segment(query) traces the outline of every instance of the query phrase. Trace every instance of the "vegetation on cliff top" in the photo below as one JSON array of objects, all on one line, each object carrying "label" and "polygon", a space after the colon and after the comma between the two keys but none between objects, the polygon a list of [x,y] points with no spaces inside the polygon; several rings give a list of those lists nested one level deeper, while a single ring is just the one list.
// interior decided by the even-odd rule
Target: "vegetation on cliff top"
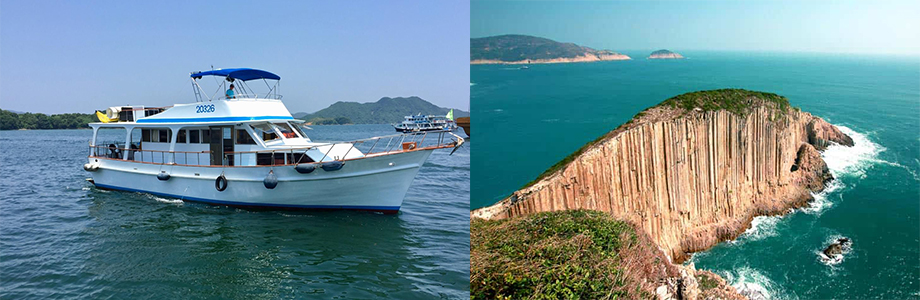
[{"label": "vegetation on cliff top", "polygon": [[783,116],[790,108],[797,110],[799,108],[791,107],[786,97],[771,93],[738,89],[718,89],[692,92],[679,95],[668,99],[655,106],[649,108],[638,113],[628,121],[611,131],[584,145],[546,170],[533,180],[525,184],[522,188],[529,187],[566,166],[591,147],[643,117],[650,109],[658,107],[667,107],[685,110],[687,112],[692,111],[698,108],[704,111],[726,110],[737,115],[744,115],[757,105],[772,104],[777,117]]},{"label": "vegetation on cliff top", "polygon": [[725,110],[729,111],[737,115],[745,115],[756,105],[760,104],[757,99],[774,104],[774,108],[781,112],[787,111],[790,107],[790,105],[787,98],[773,93],[746,90],[744,89],[719,89],[717,90],[698,91],[682,94],[668,99],[656,106],[666,106],[688,110],[693,110],[698,107],[704,111]]},{"label": "vegetation on cliff top", "polygon": [[662,50],[658,50],[651,53],[650,55],[665,55],[672,54],[674,53],[670,51],[665,49],[660,49]]},{"label": "vegetation on cliff top", "polygon": [[561,43],[549,39],[524,35],[503,35],[497,36],[478,38],[472,38],[470,41],[470,49],[471,61],[478,60],[495,60],[505,62],[511,62],[527,60],[532,60],[566,58],[572,58],[589,54],[601,55],[600,54],[612,55],[617,53],[605,50],[598,51],[594,49],[577,45],[573,43]]},{"label": "vegetation on cliff top", "polygon": [[649,298],[653,296],[635,279],[653,277],[664,272],[660,264],[664,262],[656,254],[656,249],[649,241],[640,239],[633,227],[603,212],[583,210],[570,210],[542,213],[510,219],[488,221],[477,219],[471,220],[471,299],[594,299]]}]

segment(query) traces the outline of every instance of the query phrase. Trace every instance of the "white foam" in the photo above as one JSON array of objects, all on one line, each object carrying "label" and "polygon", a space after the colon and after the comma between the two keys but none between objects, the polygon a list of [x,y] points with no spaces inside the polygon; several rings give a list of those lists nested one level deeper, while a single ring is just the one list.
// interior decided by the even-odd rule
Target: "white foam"
[{"label": "white foam", "polygon": [[503,112],[503,109],[496,109],[492,111],[499,112]]},{"label": "white foam", "polygon": [[840,239],[845,237],[841,235],[833,235],[828,237],[821,247],[815,250],[820,262],[828,266],[833,266],[838,264],[842,262],[847,255],[851,252],[854,242],[851,238],[848,245],[844,246],[842,249],[842,253],[833,257],[826,256],[823,252],[824,248],[833,243],[835,243]]},{"label": "white foam", "polygon": [[743,266],[734,270],[735,271],[722,274],[726,281],[735,288],[741,294],[752,300],[757,300],[774,299],[773,295],[775,290],[774,283],[768,278],[756,270],[747,266]]},{"label": "white foam", "polygon": [[828,199],[829,195],[835,191],[841,189],[846,186],[842,181],[838,180],[833,180],[826,185],[824,190],[818,193],[812,193],[814,200],[810,202],[808,207],[802,209],[806,214],[819,215],[827,209],[833,206],[835,204]]},{"label": "white foam", "polygon": [[474,86],[477,84],[475,83],[470,83],[470,86]]},{"label": "white foam", "polygon": [[165,203],[176,204],[180,204],[180,205],[185,202],[184,201],[179,199],[171,199],[163,198],[151,195],[149,195],[150,198],[155,200],[156,201]]},{"label": "white foam", "polygon": [[734,243],[742,241],[748,241],[759,240],[777,235],[776,228],[777,224],[783,218],[780,216],[759,216],[752,218],[751,227],[744,231],[739,238],[729,242]]},{"label": "white foam", "polygon": [[869,140],[866,135],[856,132],[846,126],[838,125],[834,125],[842,132],[852,138],[855,146],[849,147],[835,144],[828,147],[821,155],[828,167],[830,171],[835,177],[852,176],[859,178],[865,178],[865,171],[875,163],[884,162],[884,161],[877,159],[878,154],[886,150],[884,147]]}]

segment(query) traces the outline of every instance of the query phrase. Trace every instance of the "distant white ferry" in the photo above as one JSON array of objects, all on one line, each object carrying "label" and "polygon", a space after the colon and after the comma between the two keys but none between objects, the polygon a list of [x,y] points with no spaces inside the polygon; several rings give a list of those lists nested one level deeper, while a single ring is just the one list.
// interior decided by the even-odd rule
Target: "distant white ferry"
[{"label": "distant white ferry", "polygon": [[453,118],[453,110],[451,109],[449,113],[445,116],[424,115],[420,114],[417,115],[405,116],[405,120],[401,123],[394,125],[395,131],[406,133],[414,132],[437,131],[452,131],[457,129],[458,127]]},{"label": "distant white ferry", "polygon": [[[191,79],[197,102],[162,108],[135,106],[111,107],[106,114],[98,113],[101,122],[88,124],[93,128],[93,137],[90,143],[88,162],[83,168],[91,173],[96,188],[146,193],[190,201],[249,208],[318,209],[349,209],[395,213],[399,210],[410,185],[420,168],[434,150],[459,147],[465,140],[449,132],[400,134],[345,142],[314,142],[304,133],[303,121],[294,119],[281,100],[278,90],[280,79],[279,75],[256,69],[240,68],[191,73]],[[197,80],[205,76],[217,76],[223,79],[215,94],[220,93],[226,83],[234,83],[238,93],[219,97],[208,97]],[[125,139],[116,141],[98,141],[100,129],[124,131]],[[269,89],[265,94],[254,94],[247,83],[253,80],[264,81]]]}]

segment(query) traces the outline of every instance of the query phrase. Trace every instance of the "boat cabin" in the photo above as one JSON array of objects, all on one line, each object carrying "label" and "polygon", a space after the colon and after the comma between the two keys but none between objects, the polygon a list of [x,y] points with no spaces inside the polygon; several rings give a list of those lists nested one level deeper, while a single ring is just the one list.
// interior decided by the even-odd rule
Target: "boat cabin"
[{"label": "boat cabin", "polygon": [[[349,159],[364,157],[363,153],[352,145],[340,143],[334,144],[313,142],[306,133],[303,121],[294,119],[282,102],[278,90],[279,76],[268,72],[254,69],[225,69],[191,73],[197,102],[187,104],[179,104],[169,107],[148,108],[143,106],[125,106],[109,108],[104,115],[98,112],[101,122],[90,124],[94,132],[91,144],[91,156],[126,160],[147,163],[206,166],[254,166],[295,164]],[[213,98],[205,93],[197,81],[205,76],[219,76],[224,78]],[[98,138],[100,129],[122,129],[126,132],[123,139],[103,141]],[[255,80],[266,81],[268,93],[258,94],[246,83]],[[221,92],[228,82],[236,83],[239,92],[229,96]],[[267,80],[276,80],[275,86],[267,84]]]}]

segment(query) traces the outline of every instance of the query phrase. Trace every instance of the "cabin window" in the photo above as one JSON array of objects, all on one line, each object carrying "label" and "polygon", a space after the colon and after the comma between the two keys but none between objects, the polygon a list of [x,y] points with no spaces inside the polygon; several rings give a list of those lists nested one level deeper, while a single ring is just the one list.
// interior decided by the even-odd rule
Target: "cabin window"
[{"label": "cabin window", "polygon": [[207,144],[211,142],[210,135],[210,130],[206,129],[205,130],[201,130],[201,143]]},{"label": "cabin window", "polygon": [[183,130],[185,129],[178,131],[178,139],[177,143],[187,143],[187,130]]},{"label": "cabin window", "polygon": [[161,129],[162,130],[158,130],[159,134],[159,142],[170,142],[171,135],[170,137],[169,132],[170,131]]},{"label": "cabin window", "polygon": [[238,129],[237,132],[237,140],[236,144],[245,145],[255,145],[256,143],[254,139],[252,137],[246,130],[242,129]]},{"label": "cabin window", "polygon": [[151,134],[151,142],[160,142],[160,138],[159,131],[161,130],[156,129],[152,129],[150,130]]},{"label": "cabin window", "polygon": [[274,123],[284,136],[286,138],[296,138],[297,136],[296,134],[287,123]]},{"label": "cabin window", "polygon": [[264,141],[269,141],[274,140],[280,138],[275,132],[272,125],[268,123],[260,123],[258,124],[254,124],[251,126],[258,137],[260,137]]},{"label": "cabin window", "polygon": [[257,153],[257,165],[284,165],[286,160],[284,153]]},{"label": "cabin window", "polygon": [[189,143],[200,143],[200,131],[197,129],[192,129],[194,130],[189,130]]},{"label": "cabin window", "polygon": [[151,142],[151,130],[149,129],[142,129],[142,141],[145,142]]}]

